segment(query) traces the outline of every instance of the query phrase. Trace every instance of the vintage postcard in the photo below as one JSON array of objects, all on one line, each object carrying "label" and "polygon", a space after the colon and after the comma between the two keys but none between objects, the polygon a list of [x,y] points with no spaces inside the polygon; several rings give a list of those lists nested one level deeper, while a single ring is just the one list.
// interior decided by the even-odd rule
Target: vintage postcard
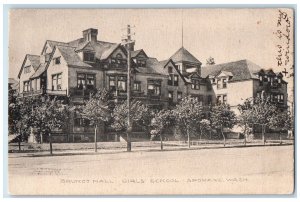
[{"label": "vintage postcard", "polygon": [[9,37],[8,166],[9,194],[14,195],[215,195],[222,194],[293,194],[294,190],[294,63],[294,10],[290,8],[213,8],[181,9],[9,9]]}]

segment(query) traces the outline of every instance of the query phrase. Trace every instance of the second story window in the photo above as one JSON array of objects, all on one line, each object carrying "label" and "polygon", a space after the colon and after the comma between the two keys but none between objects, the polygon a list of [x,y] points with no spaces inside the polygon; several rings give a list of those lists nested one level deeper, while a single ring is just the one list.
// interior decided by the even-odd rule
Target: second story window
[{"label": "second story window", "polygon": [[178,75],[174,75],[174,86],[178,86],[178,79],[179,79]]},{"label": "second story window", "polygon": [[58,74],[56,74],[52,75],[52,90],[61,90],[62,88],[62,74],[60,73]]},{"label": "second story window", "polygon": [[61,57],[55,57],[57,58],[53,58],[53,65],[57,65],[61,64]]},{"label": "second story window", "polygon": [[133,90],[139,92],[141,91],[141,82],[139,82],[135,81],[133,86]]},{"label": "second story window", "polygon": [[200,81],[195,79],[192,79],[192,84],[191,88],[195,90],[199,90],[200,88]]},{"label": "second story window", "polygon": [[222,80],[222,86],[223,88],[227,88],[227,82],[225,78],[223,79]]},{"label": "second story window", "polygon": [[168,71],[169,75],[171,73],[173,73],[172,68],[173,67],[168,67]]},{"label": "second story window", "polygon": [[83,55],[83,60],[89,62],[93,62],[95,59],[95,53],[91,52],[84,52]]},{"label": "second story window", "polygon": [[226,104],[227,104],[227,95],[223,95],[223,103]]}]

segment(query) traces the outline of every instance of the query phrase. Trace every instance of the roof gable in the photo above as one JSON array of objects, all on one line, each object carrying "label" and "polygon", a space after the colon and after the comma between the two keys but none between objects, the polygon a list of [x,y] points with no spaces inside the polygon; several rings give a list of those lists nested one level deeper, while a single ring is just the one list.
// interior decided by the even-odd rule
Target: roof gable
[{"label": "roof gable", "polygon": [[18,77],[19,79],[21,75],[25,66],[28,66],[30,63],[30,65],[33,69],[35,71],[37,70],[40,64],[40,56],[36,55],[33,55],[27,54],[24,59],[18,75]]},{"label": "roof gable", "polygon": [[141,50],[131,51],[131,57],[133,58],[137,58],[141,57],[148,58],[147,54],[145,53],[143,49],[139,49]]},{"label": "roof gable", "polygon": [[61,55],[69,67],[70,66],[87,67],[92,67],[92,66],[88,64],[83,62],[77,54],[74,47],[64,46],[56,46],[57,50],[61,53]]},{"label": "roof gable", "polygon": [[221,71],[225,72],[229,72],[233,75],[231,81],[238,81],[252,79],[257,79],[257,77],[258,76],[254,75],[262,69],[257,65],[248,60],[239,60],[241,61],[237,61],[226,63],[215,65],[211,65],[202,67],[202,77],[206,77],[217,76]]},{"label": "roof gable", "polygon": [[182,47],[174,53],[170,58],[171,59],[176,63],[179,62],[186,62],[200,64],[200,65],[202,64],[199,60],[183,47]]}]

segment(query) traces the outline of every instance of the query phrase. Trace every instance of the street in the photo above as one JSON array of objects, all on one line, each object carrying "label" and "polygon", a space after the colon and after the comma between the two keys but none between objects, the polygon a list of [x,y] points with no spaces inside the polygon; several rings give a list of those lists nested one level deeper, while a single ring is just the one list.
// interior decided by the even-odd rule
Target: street
[{"label": "street", "polygon": [[9,154],[9,190],[10,194],[27,195],[37,194],[58,195],[113,195],[176,194],[249,194],[253,193],[262,194],[287,194],[293,192],[294,182],[294,150],[293,145],[287,146],[276,146],[233,148],[203,149],[199,150],[169,151],[139,151],[115,153],[63,155],[53,156],[25,157],[20,154]]}]

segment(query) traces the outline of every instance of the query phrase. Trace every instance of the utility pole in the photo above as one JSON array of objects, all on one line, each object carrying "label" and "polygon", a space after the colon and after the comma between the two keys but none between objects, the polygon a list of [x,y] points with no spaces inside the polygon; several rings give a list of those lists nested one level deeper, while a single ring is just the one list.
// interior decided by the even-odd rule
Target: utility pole
[{"label": "utility pole", "polygon": [[132,44],[136,43],[131,39],[131,35],[133,35],[131,32],[131,28],[133,28],[129,25],[127,25],[127,29],[126,38],[124,39],[122,44],[126,46],[127,50],[127,67],[128,65],[127,74],[127,105],[128,109],[127,124],[127,152],[130,152],[131,150],[131,137],[132,127],[132,123],[130,115],[131,111],[130,109],[131,89],[131,51]]}]

